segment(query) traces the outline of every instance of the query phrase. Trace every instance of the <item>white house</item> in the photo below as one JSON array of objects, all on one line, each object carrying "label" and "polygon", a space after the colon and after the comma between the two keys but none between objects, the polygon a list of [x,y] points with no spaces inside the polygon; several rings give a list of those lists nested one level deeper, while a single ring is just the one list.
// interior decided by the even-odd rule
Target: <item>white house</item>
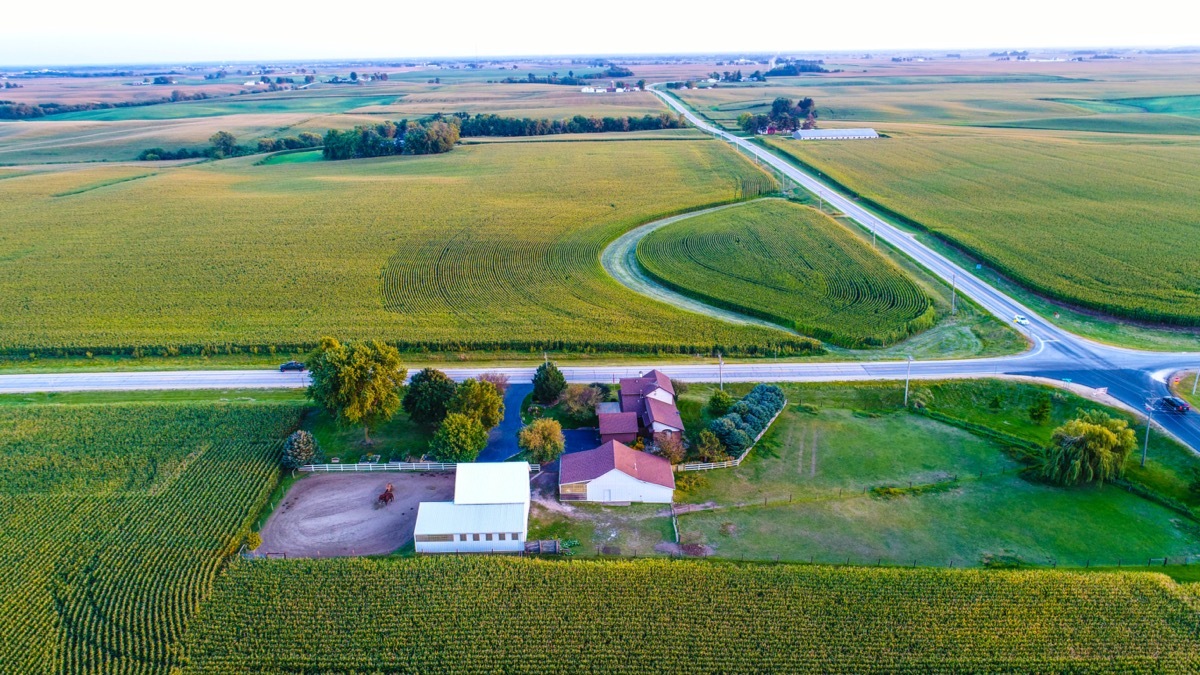
[{"label": "white house", "polygon": [[872,128],[859,128],[857,129],[822,129],[796,130],[793,134],[793,138],[797,140],[850,140],[879,138],[878,133]]},{"label": "white house", "polygon": [[560,460],[559,489],[560,501],[672,503],[675,485],[674,473],[669,462],[663,458],[633,449],[617,441],[610,441],[595,449],[563,455]]},{"label": "white house", "polygon": [[414,534],[415,548],[418,553],[455,553],[520,552],[524,550],[530,504],[529,464],[525,462],[504,462],[500,463],[461,463],[456,466],[455,494],[453,502],[423,502],[419,504]]}]

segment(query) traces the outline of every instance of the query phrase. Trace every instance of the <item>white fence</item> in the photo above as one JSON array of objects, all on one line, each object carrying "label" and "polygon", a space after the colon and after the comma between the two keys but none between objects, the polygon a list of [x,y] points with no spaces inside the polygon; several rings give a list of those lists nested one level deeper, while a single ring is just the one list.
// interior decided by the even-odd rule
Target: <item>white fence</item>
[{"label": "white fence", "polygon": [[[298,471],[309,473],[332,472],[409,472],[442,471],[449,472],[456,471],[457,464],[453,463],[421,462],[414,463],[404,462],[391,462],[387,463],[359,463],[303,465]],[[536,464],[530,464],[530,472],[540,471],[540,466]]]},{"label": "white fence", "polygon": [[740,456],[734,459],[712,463],[691,463],[676,465],[672,468],[677,472],[700,471],[727,468],[731,468],[739,466],[753,448],[766,432],[770,429],[777,417],[781,414],[788,404],[787,398],[781,407],[759,434],[754,438],[752,442],[743,452]]},{"label": "white fence", "polygon": [[325,464],[307,465],[300,467],[298,471],[311,473],[324,472],[357,472],[408,471],[412,472],[435,471],[455,471],[457,465],[453,463],[446,463],[424,462],[418,463],[396,462],[383,463]]}]

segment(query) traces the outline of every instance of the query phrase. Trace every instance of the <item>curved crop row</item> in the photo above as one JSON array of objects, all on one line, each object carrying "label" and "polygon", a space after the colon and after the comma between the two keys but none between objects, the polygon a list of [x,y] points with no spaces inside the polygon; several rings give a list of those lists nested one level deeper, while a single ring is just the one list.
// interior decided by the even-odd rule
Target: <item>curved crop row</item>
[{"label": "curved crop row", "polygon": [[[646,560],[557,562],[489,557],[430,557],[414,559],[339,559],[237,562],[219,582],[188,635],[188,670],[200,673],[389,672],[696,673],[729,672],[1193,672],[1200,664],[1199,620],[1180,587],[1164,576],[1149,574],[1093,574],[770,566]],[[308,591],[281,592],[300,583]]]},{"label": "curved crop row", "polygon": [[637,260],[650,276],[669,287],[712,304],[757,316],[844,347],[888,345],[932,326],[937,317],[931,300],[906,274],[820,212],[782,200],[764,200],[682,221],[649,233],[637,246]]}]

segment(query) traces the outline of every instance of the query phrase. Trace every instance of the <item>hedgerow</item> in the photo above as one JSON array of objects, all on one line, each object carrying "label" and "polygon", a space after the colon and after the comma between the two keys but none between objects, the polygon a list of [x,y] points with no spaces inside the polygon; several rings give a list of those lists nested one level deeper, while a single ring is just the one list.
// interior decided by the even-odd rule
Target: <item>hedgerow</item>
[{"label": "hedgerow", "polygon": [[786,399],[781,389],[774,385],[758,384],[744,397],[732,405],[729,412],[711,423],[709,429],[721,442],[730,454],[737,455],[751,445],[759,434],[763,432],[774,417],[784,406]]}]

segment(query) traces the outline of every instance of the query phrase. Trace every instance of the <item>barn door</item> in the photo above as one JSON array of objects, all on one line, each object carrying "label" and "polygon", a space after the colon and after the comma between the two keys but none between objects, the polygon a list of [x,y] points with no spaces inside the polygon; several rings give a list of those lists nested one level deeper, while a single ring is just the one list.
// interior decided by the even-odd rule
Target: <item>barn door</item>
[{"label": "barn door", "polygon": [[611,489],[604,489],[604,500],[602,501],[608,502],[612,502],[612,493]]}]

